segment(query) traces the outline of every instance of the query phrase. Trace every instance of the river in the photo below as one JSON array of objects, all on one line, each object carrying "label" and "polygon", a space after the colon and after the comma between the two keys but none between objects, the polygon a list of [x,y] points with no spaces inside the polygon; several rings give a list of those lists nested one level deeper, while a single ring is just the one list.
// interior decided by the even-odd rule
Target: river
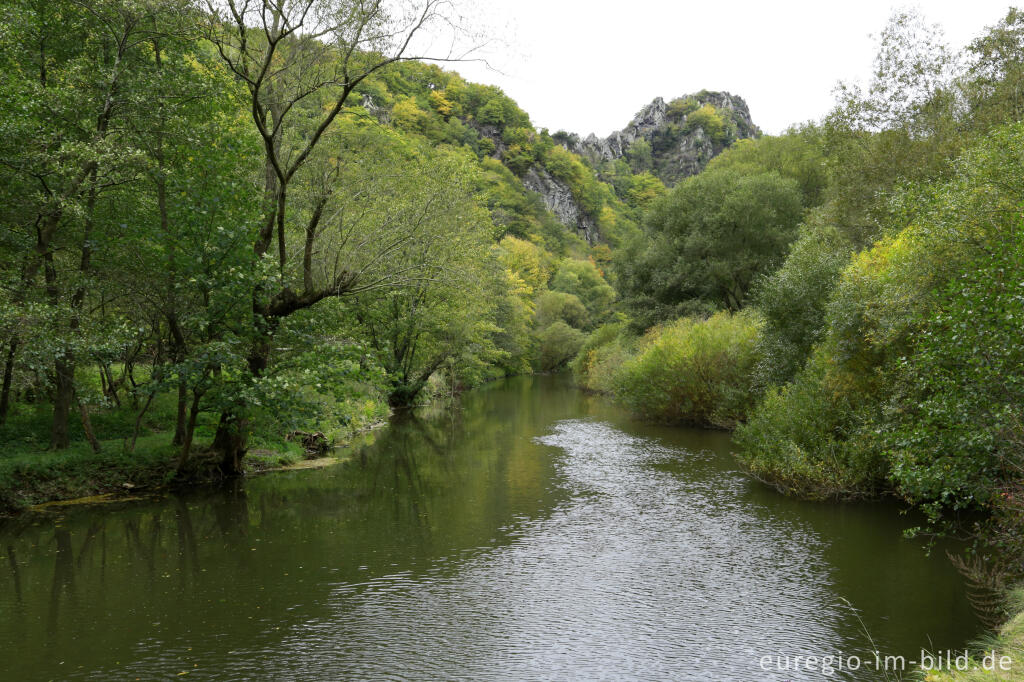
[{"label": "river", "polygon": [[[739,473],[725,433],[637,424],[603,399],[576,391],[565,376],[512,378],[465,394],[458,410],[433,409],[380,431],[347,451],[348,460],[330,468],[263,475],[223,488],[106,504],[60,507],[19,517],[0,526],[0,679],[259,679],[278,680],[429,679],[874,680],[871,650],[916,661],[921,649],[961,649],[980,629],[965,598],[963,582],[940,550],[929,557],[901,531],[911,523],[894,504],[810,504],[782,497]],[[860,670],[812,667],[778,670],[793,656],[862,658]]]}]

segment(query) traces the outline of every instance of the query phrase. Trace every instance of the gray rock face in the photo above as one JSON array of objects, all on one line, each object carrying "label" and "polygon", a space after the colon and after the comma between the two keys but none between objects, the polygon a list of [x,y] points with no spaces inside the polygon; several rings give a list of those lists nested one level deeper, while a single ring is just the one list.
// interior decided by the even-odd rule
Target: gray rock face
[{"label": "gray rock face", "polygon": [[574,134],[560,136],[560,140],[566,149],[586,158],[594,165],[626,157],[633,144],[642,139],[651,145],[653,163],[650,170],[670,186],[682,179],[699,173],[712,158],[737,139],[759,137],[760,131],[752,122],[747,104],[742,98],[726,92],[702,92],[679,99],[691,100],[697,106],[710,105],[730,121],[731,131],[727,138],[712,139],[700,126],[687,126],[688,115],[674,116],[665,100],[659,97],[643,108],[623,130],[614,132],[603,140],[592,134],[583,139]]},{"label": "gray rock face", "polygon": [[361,106],[365,109],[381,123],[385,125],[390,122],[391,114],[387,108],[376,105],[372,97],[368,94],[364,94],[361,101]]},{"label": "gray rock face", "polygon": [[[686,101],[687,106],[682,108],[659,97],[641,109],[626,127],[602,139],[592,134],[582,140],[577,134],[556,133],[553,138],[569,151],[581,155],[601,175],[601,167],[607,162],[630,157],[630,150],[640,139],[651,145],[646,167],[635,170],[650,170],[670,187],[681,179],[700,173],[712,158],[737,139],[756,137],[761,133],[751,120],[748,108],[743,99],[725,92],[702,92],[679,99]],[[580,207],[567,184],[552,176],[540,165],[534,165],[520,178],[527,190],[539,193],[546,207],[558,220],[592,244],[600,239],[595,216],[590,216]],[[699,125],[688,123],[689,115],[703,105],[712,105],[727,123],[727,134],[712,137]],[[466,123],[495,144],[491,157],[502,160],[507,148],[498,127],[467,119]],[[390,111],[374,102],[371,96],[364,95],[360,104],[384,125],[390,121]]]},{"label": "gray rock face", "polygon": [[553,177],[545,169],[534,166],[522,178],[522,182],[527,189],[536,192],[541,195],[546,207],[555,215],[558,220],[567,226],[574,228],[578,234],[590,243],[596,243],[599,235],[593,219],[584,213],[578,205],[568,185]]}]

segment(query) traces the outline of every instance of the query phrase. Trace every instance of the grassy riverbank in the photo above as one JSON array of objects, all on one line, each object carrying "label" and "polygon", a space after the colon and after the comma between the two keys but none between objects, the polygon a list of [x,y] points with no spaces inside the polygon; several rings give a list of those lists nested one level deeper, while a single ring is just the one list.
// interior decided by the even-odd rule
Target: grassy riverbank
[{"label": "grassy riverbank", "polygon": [[[0,458],[0,516],[12,515],[36,504],[114,493],[123,493],[213,482],[221,478],[218,458],[203,450],[193,454],[185,471],[178,471],[178,448],[168,445],[170,434],[156,434],[139,439],[135,453],[126,452],[121,441],[104,441],[100,452],[94,452],[88,444],[80,443],[61,453],[41,452],[21,453]],[[251,450],[246,460],[247,472],[252,473],[295,464],[304,460],[306,455],[301,446],[293,442],[282,441],[273,445],[274,449],[262,448]]]},{"label": "grassy riverbank", "polygon": [[[971,650],[983,652],[980,657],[977,656],[970,661],[971,670],[961,671],[939,671],[923,673],[918,677],[926,682],[988,682],[998,680],[1018,680],[1024,678],[1024,586],[1020,586],[1010,594],[1010,603],[1012,616],[993,636],[975,643]],[[1008,666],[1010,670],[986,670],[986,668],[998,667],[1003,656],[1009,657]]]},{"label": "grassy riverbank", "polygon": [[[0,516],[9,516],[36,504],[114,493],[124,493],[214,482],[220,479],[219,458],[199,444],[211,442],[216,426],[214,415],[200,415],[195,434],[196,442],[184,467],[179,467],[181,446],[172,444],[174,429],[174,405],[169,396],[160,396],[140,422],[137,439],[128,406],[95,410],[91,416],[92,425],[99,432],[111,436],[98,442],[99,452],[88,441],[80,423],[75,423],[70,448],[56,452],[50,451],[37,435],[46,432],[41,426],[48,416],[48,405],[19,406],[0,430],[0,440],[4,445],[0,452]],[[252,437],[245,465],[247,474],[298,464],[311,456],[298,440],[282,437],[279,424],[264,424]],[[380,398],[366,400],[343,417],[321,417],[315,425],[334,446],[342,445],[360,433],[378,425],[388,412],[386,404]]]}]

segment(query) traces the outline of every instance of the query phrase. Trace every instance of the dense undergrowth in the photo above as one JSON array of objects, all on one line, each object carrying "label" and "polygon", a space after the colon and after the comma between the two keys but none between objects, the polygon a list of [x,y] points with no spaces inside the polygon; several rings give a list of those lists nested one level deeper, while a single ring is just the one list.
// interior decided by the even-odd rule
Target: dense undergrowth
[{"label": "dense undergrowth", "polygon": [[[609,266],[616,246],[635,235],[642,210],[665,186],[626,163],[595,168],[559,144],[497,87],[468,82],[452,71],[407,57],[405,51],[417,31],[452,27],[445,3],[424,3],[424,20],[409,27],[383,5],[322,12],[338,25],[309,39],[297,28],[310,18],[296,6],[246,2],[239,22],[217,15],[220,6],[176,0],[142,3],[15,0],[0,19],[0,216],[0,464],[4,486],[51,490],[54,497],[86,491],[90,468],[99,489],[128,476],[133,457],[146,481],[194,470],[192,459],[219,451],[223,475],[244,474],[246,457],[269,450],[288,452],[283,439],[293,431],[316,432],[335,442],[386,414],[502,376],[560,369],[573,358],[588,333],[610,319],[616,295]],[[553,214],[537,184],[569,197],[577,218]],[[709,109],[689,123],[694,130],[724,123]],[[277,64],[257,79],[253,72]]]},{"label": "dense undergrowth", "polygon": [[[1024,104],[1016,94],[1024,77],[1024,15],[1014,10],[959,55],[943,47],[940,36],[915,14],[897,13],[882,35],[875,77],[866,89],[843,85],[836,108],[820,125],[791,130],[781,137],[739,143],[716,159],[700,177],[682,183],[653,205],[643,224],[644,236],[628,245],[617,265],[626,321],[599,329],[586,340],[572,367],[581,386],[607,393],[640,416],[656,420],[734,428],[738,459],[751,474],[787,493],[822,501],[894,495],[924,513],[925,524],[907,533],[968,535],[974,542],[957,562],[973,586],[998,593],[1024,576],[1024,332],[1024,123]],[[751,240],[749,216],[761,233]]]}]

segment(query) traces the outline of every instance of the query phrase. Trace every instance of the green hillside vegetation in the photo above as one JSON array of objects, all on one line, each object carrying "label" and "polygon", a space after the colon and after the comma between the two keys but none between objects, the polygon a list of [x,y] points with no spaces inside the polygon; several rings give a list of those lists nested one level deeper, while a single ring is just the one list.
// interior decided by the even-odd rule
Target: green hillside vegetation
[{"label": "green hillside vegetation", "polygon": [[[467,82],[451,70],[403,58],[402,43],[380,39],[396,20],[381,10],[342,18],[336,44],[308,38],[296,29],[299,16],[261,23],[259,3],[249,6],[246,27],[196,10],[184,0],[147,3],[19,2],[0,18],[0,155],[0,210],[6,227],[0,239],[0,439],[7,445],[0,461],[0,481],[9,493],[31,479],[51,481],[2,498],[7,509],[35,500],[115,486],[132,476],[122,465],[143,449],[156,455],[145,481],[201,475],[208,468],[234,476],[272,452],[301,457],[288,434],[321,432],[327,440],[343,439],[396,410],[512,373],[559,370],[575,356],[587,333],[611,318],[616,299],[609,265],[617,246],[635,236],[642,208],[664,190],[651,176],[623,175],[615,188],[558,143],[498,88]],[[521,180],[528,173],[543,173],[566,186],[592,229],[585,240],[577,225],[564,225]],[[62,492],[51,472],[80,481]]]},{"label": "green hillside vegetation", "polygon": [[702,172],[653,201],[642,222],[642,232],[615,254],[616,284],[627,320],[600,328],[586,340],[572,367],[581,386],[608,393],[641,416],[658,420],[735,429],[739,460],[756,477],[788,493],[821,500],[891,495],[924,512],[927,524],[908,533],[967,533],[975,539],[970,552],[987,558],[960,562],[973,584],[988,588],[1024,577],[1024,544],[1020,539],[1024,481],[1024,235],[1024,166],[1024,100],[1019,99],[1024,75],[1024,15],[1014,9],[959,55],[948,50],[931,27],[914,13],[897,13],[882,33],[874,80],[865,87],[843,86],[835,109],[823,122],[733,145]]},{"label": "green hillside vegetation", "polygon": [[[567,133],[551,135],[498,88],[468,82],[452,70],[411,58],[405,51],[419,29],[452,27],[442,2],[410,25],[378,4],[346,6],[331,29],[311,35],[301,11],[249,2],[237,16],[184,0],[148,2],[12,0],[0,18],[0,443],[0,513],[47,499],[122,488],[234,476],[315,455],[400,411],[506,375],[572,369],[581,387],[604,393],[647,420],[734,430],[740,463],[755,477],[787,493],[822,501],[893,495],[924,514],[921,534],[965,533],[975,540],[961,566],[977,586],[1008,585],[1024,576],[1024,244],[1024,14],[1014,9],[957,55],[915,12],[897,12],[882,33],[872,82],[844,86],[826,119],[765,137],[710,92],[669,102],[666,123],[612,162],[572,154]],[[707,141],[685,169],[679,163],[683,139]]]}]

